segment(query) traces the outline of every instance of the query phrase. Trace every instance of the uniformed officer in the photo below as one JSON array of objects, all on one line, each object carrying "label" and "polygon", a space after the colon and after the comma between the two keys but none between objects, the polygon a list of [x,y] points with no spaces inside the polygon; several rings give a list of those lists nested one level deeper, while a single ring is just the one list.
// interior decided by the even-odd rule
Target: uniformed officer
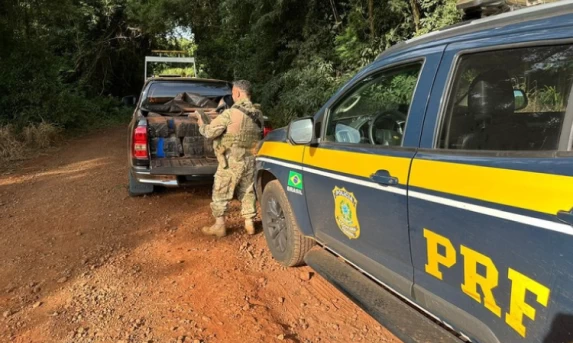
[{"label": "uniformed officer", "polygon": [[256,214],[256,201],[254,191],[254,175],[255,161],[254,152],[257,142],[262,138],[263,122],[262,112],[251,103],[251,84],[247,81],[241,80],[233,83],[232,93],[234,105],[214,119],[210,124],[205,124],[202,120],[200,115],[194,115],[198,121],[200,133],[208,139],[213,139],[215,153],[218,154],[219,165],[215,175],[211,207],[213,215],[216,221],[213,225],[202,229],[204,234],[222,237],[226,235],[225,219],[228,203],[233,197],[235,190],[241,203],[241,213],[245,220],[245,228],[248,234],[255,234],[253,220]]}]

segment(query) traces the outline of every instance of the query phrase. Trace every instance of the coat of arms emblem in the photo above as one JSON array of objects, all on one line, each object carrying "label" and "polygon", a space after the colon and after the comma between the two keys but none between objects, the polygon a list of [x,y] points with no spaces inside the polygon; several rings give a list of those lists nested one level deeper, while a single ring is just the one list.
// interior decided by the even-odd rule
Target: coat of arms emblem
[{"label": "coat of arms emblem", "polygon": [[335,187],[332,192],[334,197],[334,214],[336,222],[340,230],[350,239],[357,239],[360,235],[360,227],[357,215],[357,200],[353,193],[348,191],[344,188]]}]

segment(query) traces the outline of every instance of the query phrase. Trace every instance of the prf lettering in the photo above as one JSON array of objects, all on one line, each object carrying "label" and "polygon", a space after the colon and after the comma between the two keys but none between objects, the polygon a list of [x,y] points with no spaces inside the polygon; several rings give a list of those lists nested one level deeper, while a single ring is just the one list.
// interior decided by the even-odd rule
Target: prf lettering
[{"label": "prf lettering", "polygon": [[[459,252],[463,259],[464,280],[461,289],[464,293],[486,308],[498,317],[502,317],[502,310],[498,305],[492,291],[498,286],[499,272],[491,258],[461,244]],[[526,302],[526,290],[536,295],[536,301],[547,308],[550,291],[547,287],[511,268],[508,268],[507,276],[511,283],[511,289],[509,310],[505,315],[505,322],[523,337],[526,337],[526,328],[523,323],[524,315],[534,321],[536,316],[536,309]],[[443,275],[441,271],[445,268],[450,268],[458,262],[457,251],[449,239],[425,228],[422,233],[426,239],[427,247],[427,261],[424,271],[442,281]],[[485,268],[485,276],[477,273],[478,264]],[[478,293],[478,285],[481,290],[482,294]]]}]

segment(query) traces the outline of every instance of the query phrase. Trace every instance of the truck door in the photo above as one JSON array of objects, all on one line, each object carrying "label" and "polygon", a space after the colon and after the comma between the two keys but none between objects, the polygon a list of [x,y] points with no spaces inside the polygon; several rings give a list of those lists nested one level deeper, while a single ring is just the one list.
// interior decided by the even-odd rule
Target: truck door
[{"label": "truck door", "polygon": [[[419,151],[412,162],[408,200],[416,301],[476,342],[566,342],[573,337],[573,215],[573,156],[571,150],[571,129],[573,118],[571,98],[573,43],[532,42],[509,46],[495,46],[496,40],[489,39],[448,45],[429,103]],[[521,36],[503,37],[503,42],[518,42]],[[536,39],[532,33],[528,39]]]},{"label": "truck door", "polygon": [[389,285],[405,296],[410,297],[413,273],[409,246],[406,193],[410,164],[418,145],[425,106],[443,49],[439,47],[410,54],[407,60],[388,59],[354,80],[341,94],[330,101],[322,121],[322,136],[318,147],[305,148],[304,165],[305,192],[312,225],[318,240],[379,280]]}]

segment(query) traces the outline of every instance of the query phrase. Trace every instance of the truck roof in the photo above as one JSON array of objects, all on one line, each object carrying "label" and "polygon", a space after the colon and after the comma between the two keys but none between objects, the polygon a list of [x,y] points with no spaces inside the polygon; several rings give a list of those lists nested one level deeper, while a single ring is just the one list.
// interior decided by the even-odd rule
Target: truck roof
[{"label": "truck roof", "polygon": [[563,0],[557,2],[534,6],[480,19],[464,21],[460,23],[397,44],[387,49],[377,57],[377,60],[392,55],[405,51],[445,44],[471,39],[484,38],[500,34],[514,33],[524,31],[540,29],[540,25],[536,25],[536,21],[551,19],[551,22],[542,27],[545,28],[552,26],[561,26],[565,24],[573,25],[573,0]]},{"label": "truck roof", "polygon": [[176,77],[167,76],[163,77],[153,77],[149,78],[146,82],[147,83],[155,81],[168,81],[187,82],[191,82],[210,83],[208,82],[217,83],[230,83],[229,81],[214,79],[201,78],[189,77]]}]

